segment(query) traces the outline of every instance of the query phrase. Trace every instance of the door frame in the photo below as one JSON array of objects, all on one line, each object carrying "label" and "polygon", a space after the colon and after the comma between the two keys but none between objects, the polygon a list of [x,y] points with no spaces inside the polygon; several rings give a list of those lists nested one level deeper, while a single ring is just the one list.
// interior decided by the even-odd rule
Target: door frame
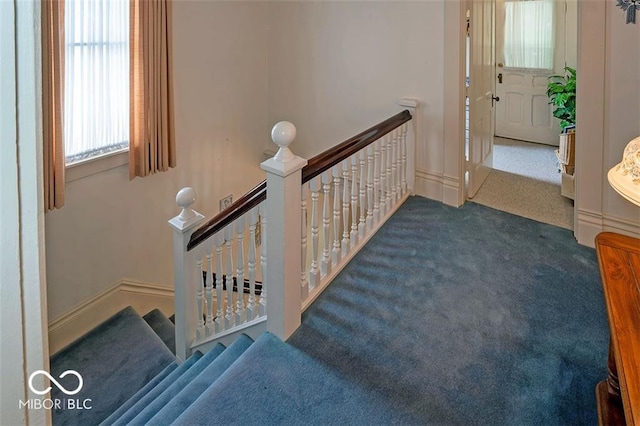
[{"label": "door frame", "polygon": [[[593,238],[603,227],[602,221],[604,182],[605,173],[600,155],[604,148],[604,90],[605,68],[602,64],[605,58],[606,14],[606,4],[602,2],[577,2],[578,24],[577,48],[579,79],[584,85],[578,89],[577,107],[578,135],[580,142],[576,148],[576,183],[574,209],[574,235],[579,243],[593,247]],[[465,98],[464,85],[465,75],[464,40],[466,19],[464,1],[444,1],[445,31],[444,52],[459,52],[459,54],[444,55],[444,129],[443,195],[442,200],[445,204],[458,207],[465,203],[464,134],[464,118]]]}]

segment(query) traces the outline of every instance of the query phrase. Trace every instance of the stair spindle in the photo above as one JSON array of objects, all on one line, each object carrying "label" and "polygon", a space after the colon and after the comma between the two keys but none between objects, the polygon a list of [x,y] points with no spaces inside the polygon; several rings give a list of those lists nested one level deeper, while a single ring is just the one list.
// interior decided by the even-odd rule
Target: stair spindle
[{"label": "stair spindle", "polygon": [[373,208],[374,174],[373,161],[374,163],[373,150],[373,146],[369,145],[366,152],[367,162],[366,194],[367,205],[366,216],[366,231],[371,231],[373,227]]},{"label": "stair spindle", "polygon": [[383,136],[380,140],[380,179],[379,202],[380,218],[384,217],[386,210],[386,192],[385,194],[386,185],[386,136]]},{"label": "stair spindle", "polygon": [[341,259],[340,240],[340,209],[341,205],[340,192],[340,166],[336,164],[333,168],[334,201],[333,210],[333,237],[334,235],[332,253],[332,265],[338,265]]},{"label": "stair spindle", "polygon": [[386,174],[385,197],[385,214],[391,210],[392,202],[392,139],[390,135],[386,135],[387,143],[386,168]]},{"label": "stair spindle", "polygon": [[319,179],[321,178],[317,177],[310,181],[311,200],[311,246],[312,250],[311,257],[311,265],[309,275],[309,288],[314,289],[319,283],[320,275],[319,260],[318,262],[319,252],[319,223],[318,204],[320,184]]},{"label": "stair spindle", "polygon": [[196,264],[197,268],[197,275],[196,279],[197,291],[197,322],[196,337],[196,341],[202,340],[204,337],[204,331],[203,308],[203,265],[202,258],[198,259]]},{"label": "stair spindle", "polygon": [[401,162],[402,172],[401,170],[402,184],[402,196],[407,192],[407,185],[408,187],[407,180],[407,138],[408,124],[406,123],[402,125],[401,150],[401,155],[402,157]]},{"label": "stair spindle", "polygon": [[223,313],[223,272],[222,263],[224,239],[222,237],[222,233],[219,233],[214,236],[214,242],[216,253],[216,317],[214,320],[216,332],[221,332],[224,328],[224,324],[222,323]]},{"label": "stair spindle", "polygon": [[253,320],[256,316],[256,299],[255,295],[256,273],[256,230],[258,219],[258,208],[254,207],[250,212],[249,217],[249,239],[248,268],[250,292],[247,304],[247,321]]},{"label": "stair spindle", "polygon": [[350,200],[349,177],[349,164],[348,160],[344,160],[342,166],[343,197],[342,198],[342,210],[343,222],[341,248],[341,256],[343,257],[347,255],[349,250],[349,204]]},{"label": "stair spindle", "polygon": [[213,314],[213,290],[214,284],[213,261],[213,257],[211,251],[208,251],[206,256],[208,269],[207,274],[206,298],[206,310],[205,333],[206,337],[207,337],[214,333]]},{"label": "stair spindle", "polygon": [[373,223],[377,224],[380,219],[380,193],[381,189],[380,184],[381,173],[380,166],[381,148],[380,146],[382,141],[378,140],[373,143],[374,159],[373,191]]},{"label": "stair spindle", "polygon": [[246,319],[244,305],[244,244],[243,239],[246,220],[246,215],[243,215],[236,220],[237,245],[236,252],[236,280],[237,284],[236,301],[235,324],[238,325],[243,322],[243,318]]},{"label": "stair spindle", "polygon": [[349,249],[352,250],[357,245],[358,237],[358,194],[359,196],[358,187],[358,171],[357,154],[354,154],[351,158],[351,230],[349,238]]},{"label": "stair spindle", "polygon": [[225,320],[225,329],[229,329],[234,325],[233,308],[233,268],[232,233],[233,235],[232,225],[229,225],[224,231],[225,235],[226,259],[226,270],[225,281],[227,296],[227,302]]},{"label": "stair spindle", "polygon": [[266,243],[267,231],[267,221],[265,209],[265,204],[264,202],[259,205],[261,245],[261,257],[260,255],[261,264],[262,288],[259,303],[259,315],[262,316],[266,315],[267,295],[268,286],[269,284],[266,278],[268,265],[267,260],[267,247]]},{"label": "stair spindle", "polygon": [[327,276],[331,271],[331,241],[330,234],[331,212],[330,201],[331,179],[331,174],[326,170],[322,175],[323,203],[322,224],[323,222],[323,250],[321,268],[321,276]]},{"label": "stair spindle", "polygon": [[399,199],[397,190],[399,181],[398,176],[398,149],[398,132],[396,128],[391,132],[392,144],[391,167],[391,195],[390,206],[396,203],[397,200]]},{"label": "stair spindle", "polygon": [[306,300],[309,290],[308,286],[306,256],[307,258],[307,212],[307,186],[302,184],[301,189],[301,265],[300,272],[301,300]]},{"label": "stair spindle", "polygon": [[361,150],[359,154],[359,169],[360,173],[359,180],[359,208],[360,214],[358,226],[358,235],[359,240],[364,239],[366,232],[366,206],[367,208],[366,199],[367,185],[366,178],[367,174],[366,165],[366,154],[365,150]]}]

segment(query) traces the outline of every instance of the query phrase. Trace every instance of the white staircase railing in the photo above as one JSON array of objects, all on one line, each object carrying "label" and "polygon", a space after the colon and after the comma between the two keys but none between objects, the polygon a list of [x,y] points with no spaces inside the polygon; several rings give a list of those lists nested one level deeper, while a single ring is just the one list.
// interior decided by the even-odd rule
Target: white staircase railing
[{"label": "white staircase railing", "polygon": [[[177,194],[176,202],[181,209],[180,214],[169,221],[174,230],[174,261],[176,348],[177,356],[184,360],[197,348],[206,349],[217,342],[229,343],[243,332],[255,338],[266,329],[286,340],[300,325],[301,314],[317,297],[413,191],[414,177],[415,123],[410,112],[405,110],[308,161],[294,155],[288,147],[296,135],[296,128],[289,122],[276,123],[272,131],[272,139],[280,147],[275,156],[261,164],[267,179],[205,224],[203,216],[190,208],[196,200],[193,188],[184,188]],[[415,111],[417,102],[404,99],[400,104]]]}]

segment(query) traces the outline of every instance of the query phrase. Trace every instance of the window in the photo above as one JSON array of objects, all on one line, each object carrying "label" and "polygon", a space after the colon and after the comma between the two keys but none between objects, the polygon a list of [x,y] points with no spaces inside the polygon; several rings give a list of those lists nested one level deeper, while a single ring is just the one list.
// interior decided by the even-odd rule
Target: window
[{"label": "window", "polygon": [[129,144],[129,0],[65,0],[65,49],[64,138],[66,165],[101,155],[128,148]]},{"label": "window", "polygon": [[555,39],[554,28],[554,0],[506,0],[505,7],[504,58],[506,67],[545,70],[552,70],[554,66],[554,43]]}]

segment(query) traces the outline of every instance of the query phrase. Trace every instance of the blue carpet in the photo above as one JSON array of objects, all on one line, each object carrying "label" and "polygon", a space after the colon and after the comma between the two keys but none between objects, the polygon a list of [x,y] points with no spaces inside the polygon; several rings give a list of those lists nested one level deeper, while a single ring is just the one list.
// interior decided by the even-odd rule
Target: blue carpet
[{"label": "blue carpet", "polygon": [[360,425],[400,423],[404,424],[415,423],[415,419],[394,410],[389,410],[382,397],[368,392],[340,377],[313,359],[267,332],[260,336],[246,352],[175,421],[175,425],[209,425],[213,424],[262,425],[286,424],[291,425]]},{"label": "blue carpet", "polygon": [[[84,405],[92,409],[64,409],[70,405],[63,403],[60,408],[52,410],[52,420],[54,425],[94,425],[99,423],[109,415],[114,409],[122,404],[175,360],[174,356],[149,326],[130,306],[129,306],[75,342],[52,356],[50,360],[50,371],[52,376],[58,378],[65,370],[75,370],[83,377],[83,386],[78,394],[71,396],[64,395],[56,385],[52,387],[51,398],[63,401],[76,400],[91,400]],[[65,389],[72,390],[78,388],[78,379],[72,375],[58,380]]]},{"label": "blue carpet", "polygon": [[119,407],[104,420],[103,424],[109,425],[112,424],[120,417],[153,389],[175,370],[179,367],[175,362],[168,366],[137,392],[123,404]]},{"label": "blue carpet", "polygon": [[174,420],[235,361],[250,347],[254,340],[243,334],[218,356],[202,369],[200,373],[192,376],[188,382],[183,379],[179,380],[159,396],[131,421],[131,425],[155,424],[153,425],[169,424]]},{"label": "blue carpet", "polygon": [[[382,397],[384,410],[396,411],[420,424],[553,425],[596,424],[595,384],[606,377],[608,328],[595,251],[577,244],[570,231],[501,212],[471,202],[457,209],[424,198],[411,197],[303,315],[302,325],[288,342],[359,387]],[[288,420],[283,412],[282,424]]]},{"label": "blue carpet", "polygon": [[143,316],[143,318],[167,346],[171,352],[175,354],[175,324],[167,318],[159,309],[154,309]]},{"label": "blue carpet", "polygon": [[[203,356],[202,352],[196,351],[183,363],[137,401],[125,412],[121,415],[117,417],[110,417],[103,423],[104,425],[123,426],[128,424],[153,401],[167,389],[173,385],[178,380],[198,362]],[[213,358],[221,353],[223,349],[218,347],[209,352],[209,358]]]}]

